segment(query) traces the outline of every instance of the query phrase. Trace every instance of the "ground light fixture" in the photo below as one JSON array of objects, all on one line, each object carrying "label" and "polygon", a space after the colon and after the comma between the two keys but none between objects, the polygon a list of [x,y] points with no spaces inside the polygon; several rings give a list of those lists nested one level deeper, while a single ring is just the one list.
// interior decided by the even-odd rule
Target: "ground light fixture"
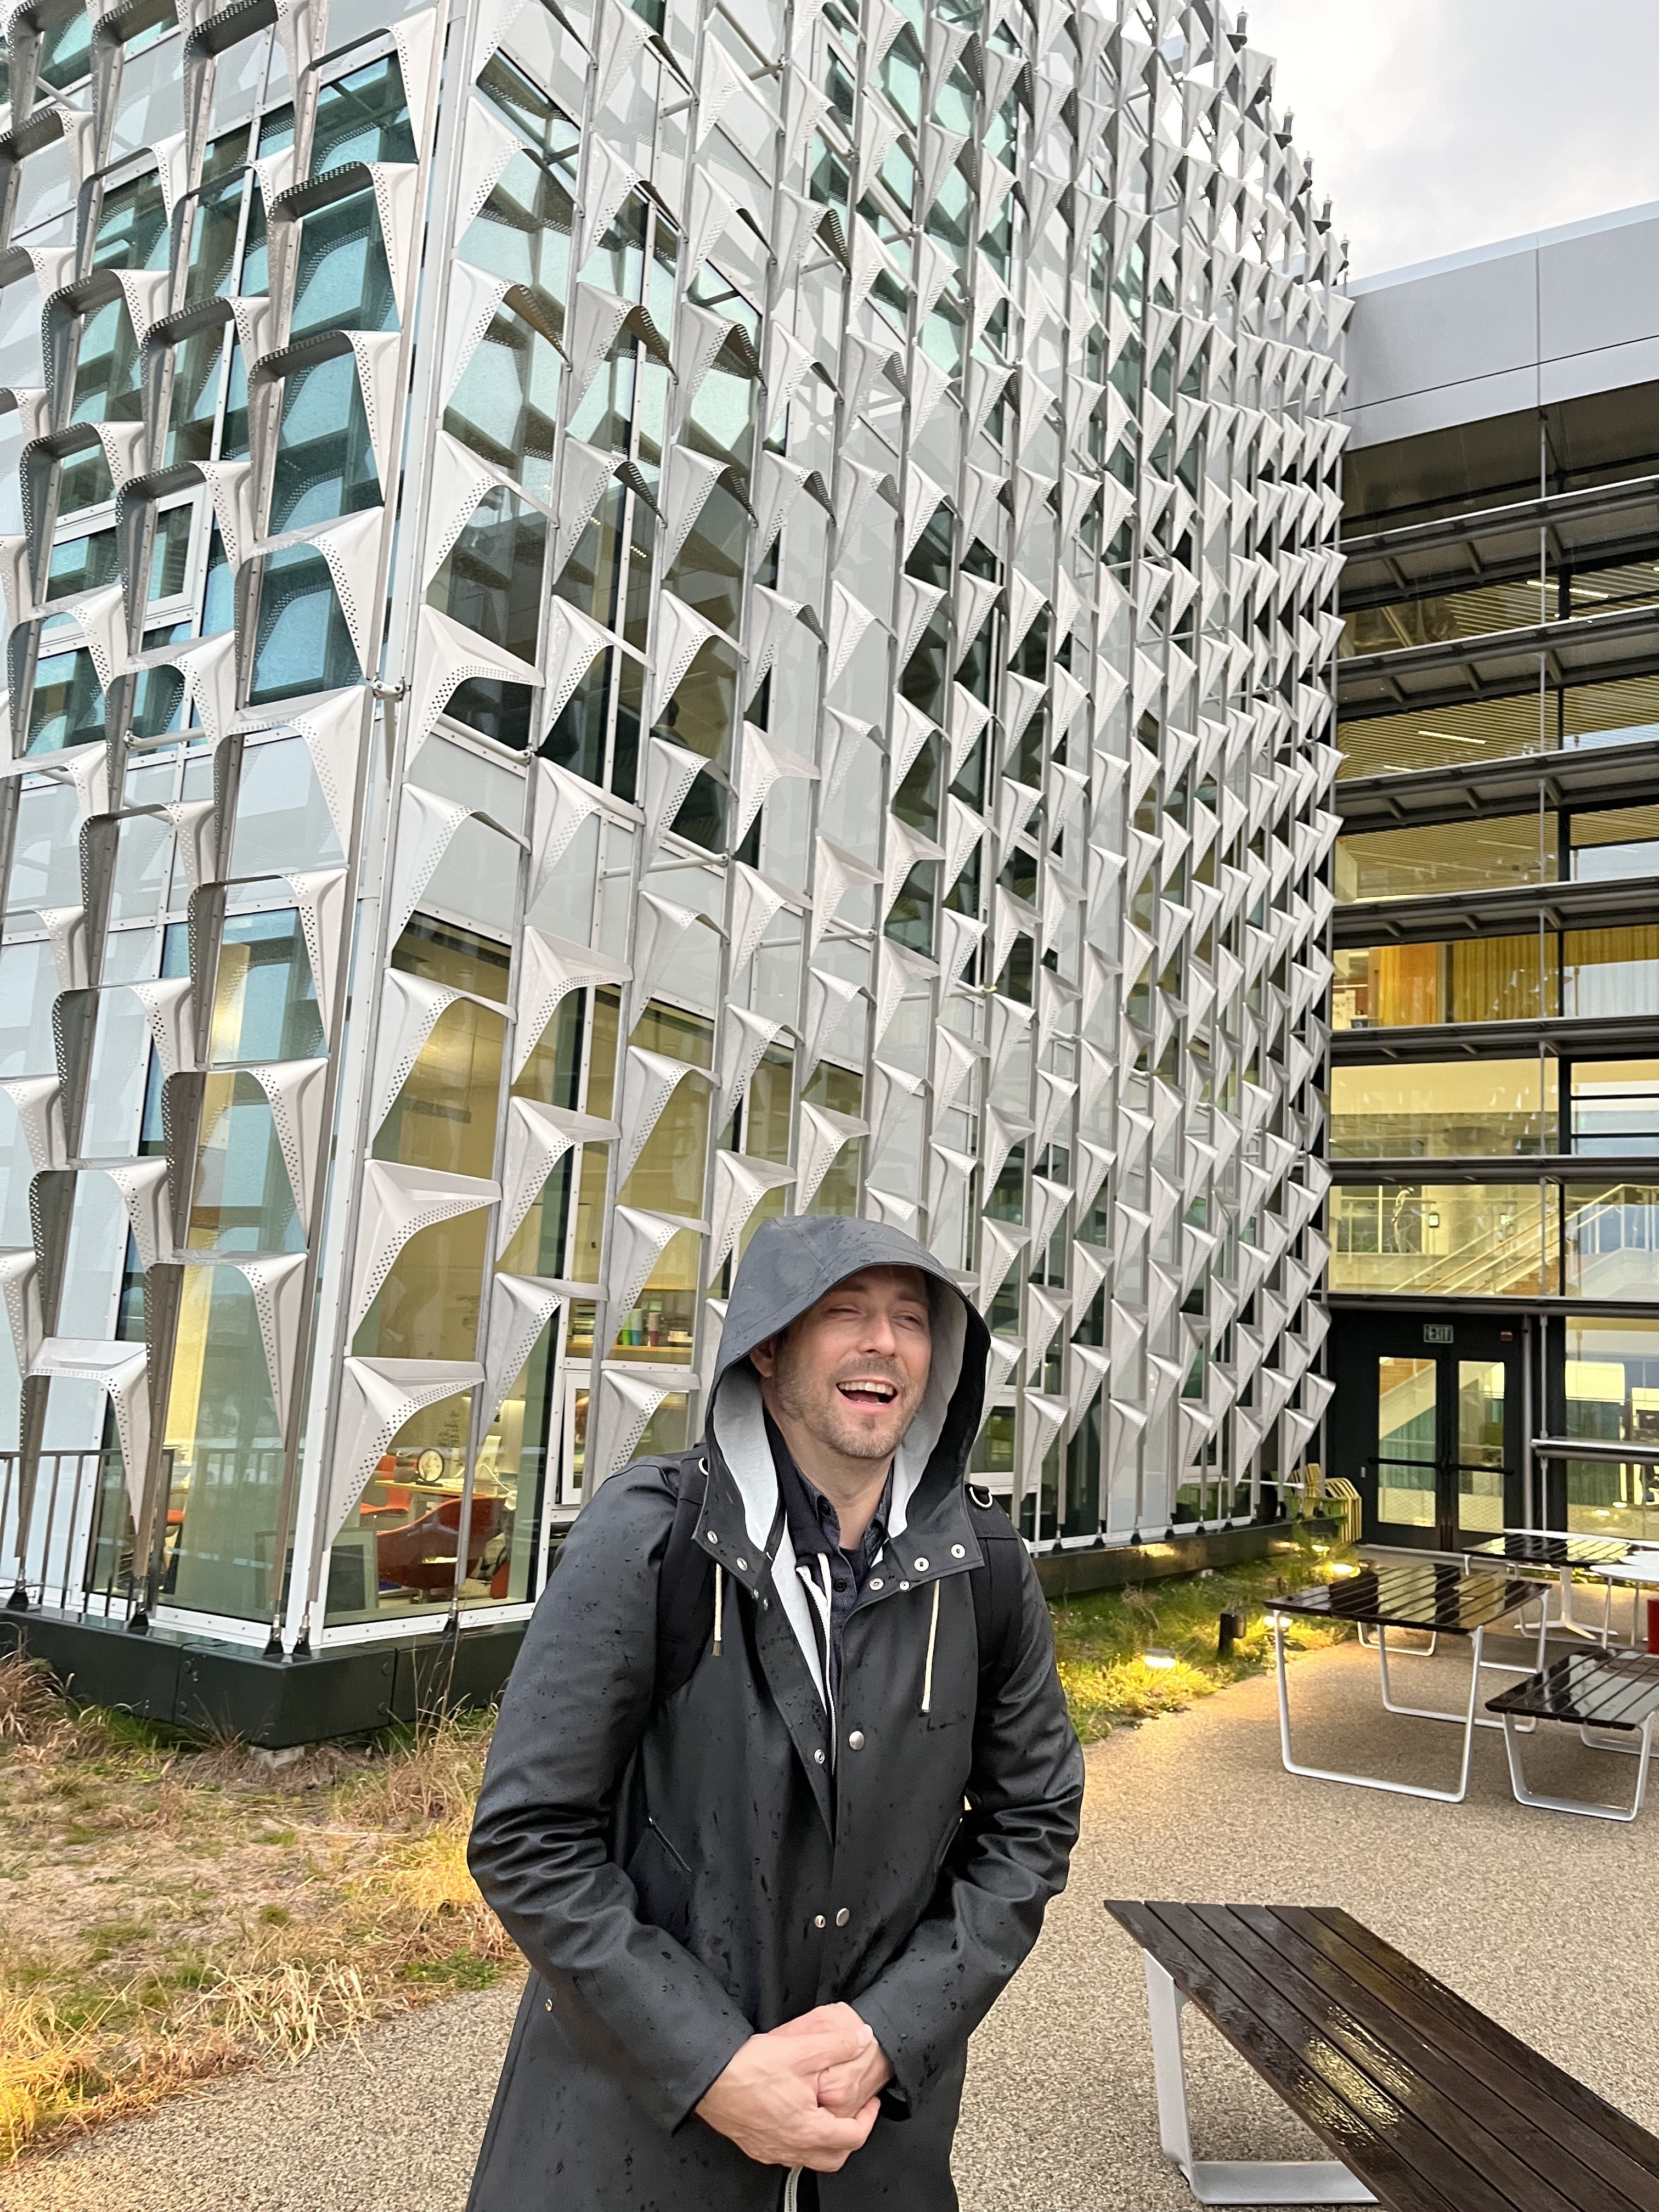
[{"label": "ground light fixture", "polygon": [[1146,1650],[1143,1655],[1144,1663],[1149,1668],[1160,1670],[1172,1668],[1177,1663],[1175,1654],[1166,1648],[1155,1647]]}]

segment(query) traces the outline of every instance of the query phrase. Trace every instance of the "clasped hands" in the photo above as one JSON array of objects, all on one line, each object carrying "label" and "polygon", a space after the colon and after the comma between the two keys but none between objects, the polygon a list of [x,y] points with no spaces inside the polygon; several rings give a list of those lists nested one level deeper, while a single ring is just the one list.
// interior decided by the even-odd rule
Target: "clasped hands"
[{"label": "clasped hands", "polygon": [[893,2071],[868,2024],[847,2003],[824,2005],[744,2043],[696,2107],[699,2116],[758,2163],[835,2172],[866,2142],[878,2112],[878,2093]]}]

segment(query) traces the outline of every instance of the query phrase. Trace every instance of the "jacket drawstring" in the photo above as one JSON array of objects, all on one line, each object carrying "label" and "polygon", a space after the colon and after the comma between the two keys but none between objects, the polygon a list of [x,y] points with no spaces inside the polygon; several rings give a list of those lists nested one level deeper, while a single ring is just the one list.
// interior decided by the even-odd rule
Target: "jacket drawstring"
[{"label": "jacket drawstring", "polygon": [[922,1698],[921,1710],[923,1716],[928,1715],[931,1708],[931,1692],[940,1600],[940,1579],[935,1578],[933,1587],[930,1623],[927,1648]]},{"label": "jacket drawstring", "polygon": [[832,1676],[832,1589],[827,1560],[822,1553],[817,1555],[819,1579],[815,1579],[805,1562],[798,1563],[798,1571],[818,1614],[822,1637],[822,1661],[831,1768],[836,1765],[836,1705]]},{"label": "jacket drawstring", "polygon": [[798,2166],[790,2170],[787,2178],[783,2200],[783,2212],[798,2212],[799,2179],[805,2168]]},{"label": "jacket drawstring", "polygon": [[713,1653],[717,1657],[722,1655],[723,1587],[723,1566],[717,1561],[714,1567],[714,1589]]}]

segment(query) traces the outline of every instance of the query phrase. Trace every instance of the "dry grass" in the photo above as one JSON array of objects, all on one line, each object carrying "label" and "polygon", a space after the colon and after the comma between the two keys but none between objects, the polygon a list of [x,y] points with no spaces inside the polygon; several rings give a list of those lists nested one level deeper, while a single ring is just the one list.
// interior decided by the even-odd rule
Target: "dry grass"
[{"label": "dry grass", "polygon": [[0,2158],[21,2156],[104,2118],[142,2111],[185,2084],[256,2058],[295,2058],[387,2014],[494,1979],[514,1956],[511,1944],[470,1881],[464,1846],[488,1740],[488,1719],[446,1720],[366,1745],[323,1747],[285,1765],[229,1742],[197,1743],[118,1715],[73,1708],[40,1668],[8,1654],[0,1664]]}]

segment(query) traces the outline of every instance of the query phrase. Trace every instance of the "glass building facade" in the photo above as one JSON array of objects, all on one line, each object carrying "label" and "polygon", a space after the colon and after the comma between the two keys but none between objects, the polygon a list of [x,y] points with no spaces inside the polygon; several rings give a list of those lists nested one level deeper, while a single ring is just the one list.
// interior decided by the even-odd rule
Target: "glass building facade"
[{"label": "glass building facade", "polygon": [[1659,1538],[1659,1431],[1650,1407],[1659,1342],[1659,385],[1629,380],[1655,317],[1647,295],[1620,276],[1654,228],[1640,211],[1360,287],[1348,357],[1356,441],[1346,460],[1331,1040],[1330,1132],[1334,1461],[1365,1494],[1370,1532],[1392,1541],[1445,1546],[1508,1523]]},{"label": "glass building facade", "polygon": [[[22,1607],[290,1655],[525,1616],[559,1528],[629,1456],[695,1437],[732,1269],[758,1223],[778,1213],[866,1212],[921,1236],[989,1316],[998,1356],[977,1465],[1034,1545],[1091,1544],[1259,1516],[1320,1419],[1327,991],[1342,322],[1328,220],[1273,101],[1272,68],[1219,7],[984,0],[477,0],[453,11],[304,0],[132,5],[8,19],[0,302],[9,758],[0,771],[0,1267],[8,1311],[0,1567]],[[1529,1144],[1546,1109],[1510,1085],[1466,1109]],[[1340,1109],[1372,1151],[1398,1105],[1369,1093]],[[1335,863],[1387,887],[1384,855]]]}]

